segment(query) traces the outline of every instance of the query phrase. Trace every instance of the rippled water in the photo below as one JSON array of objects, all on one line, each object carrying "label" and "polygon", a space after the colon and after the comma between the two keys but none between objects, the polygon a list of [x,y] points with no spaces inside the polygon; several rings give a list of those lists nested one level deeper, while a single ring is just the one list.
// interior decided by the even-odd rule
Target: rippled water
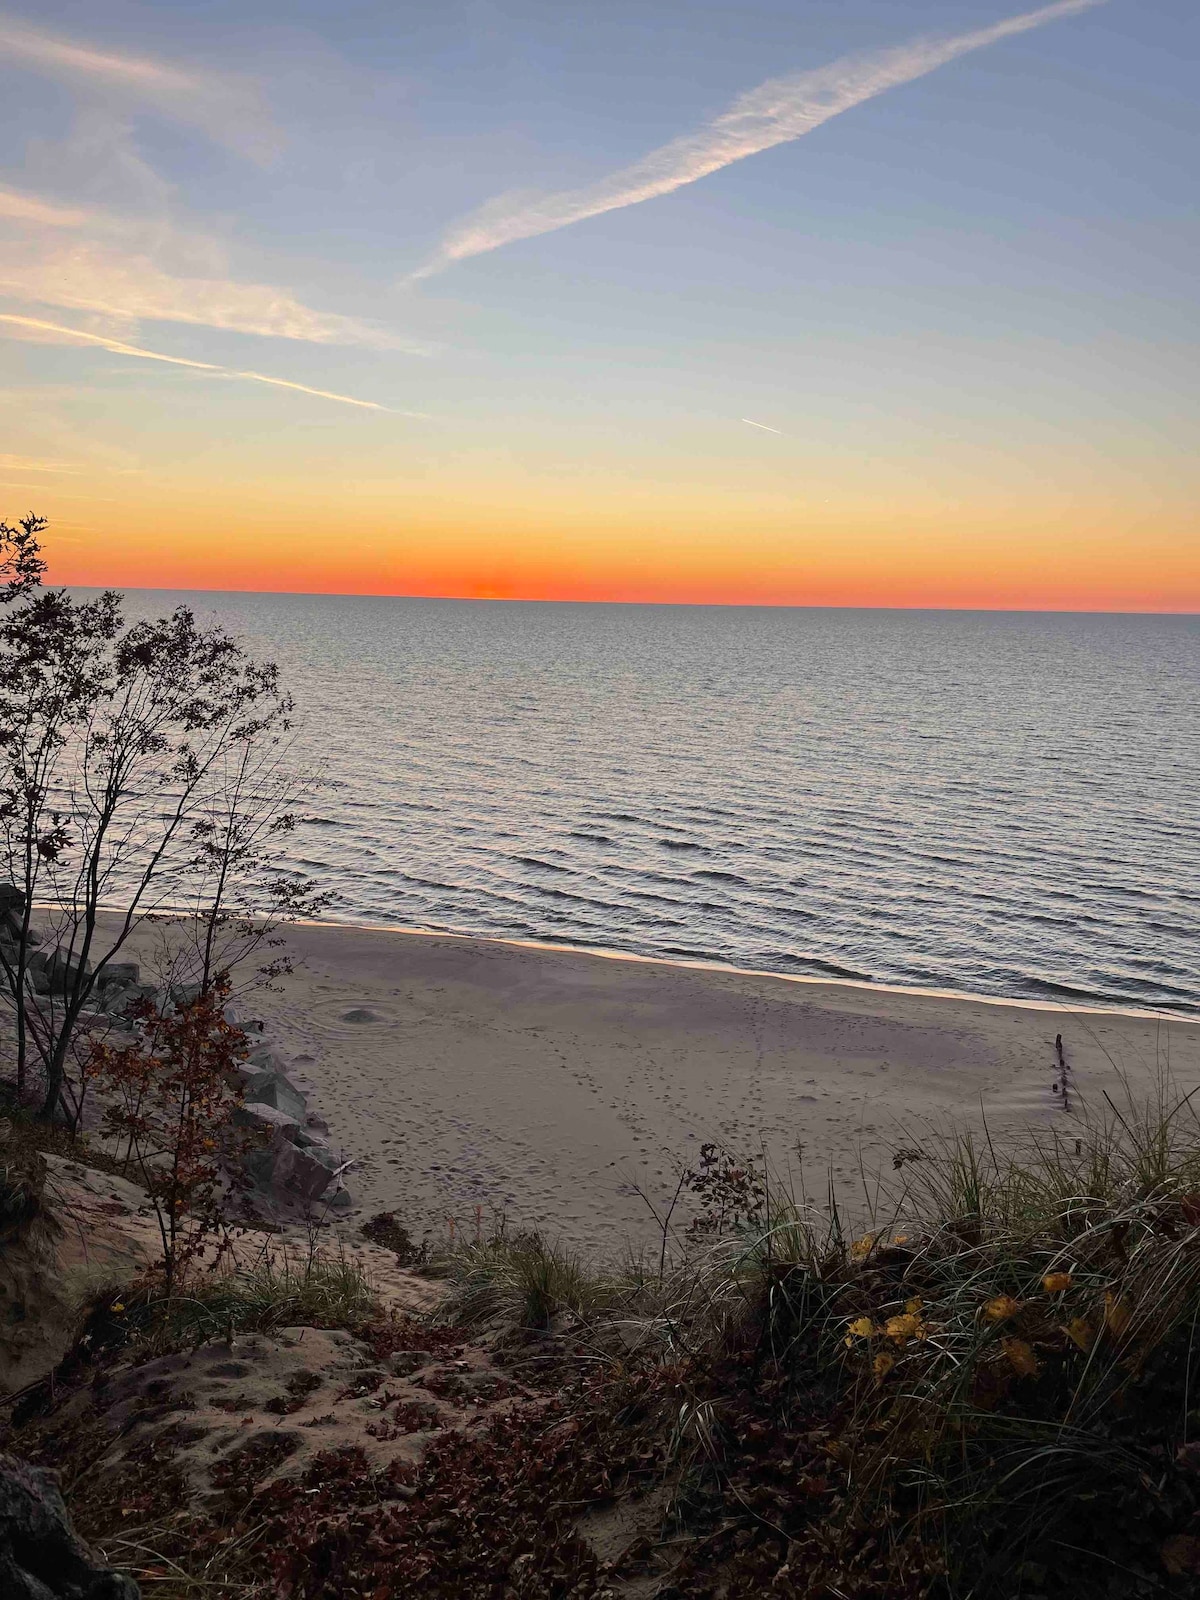
[{"label": "rippled water", "polygon": [[341,786],[326,792],[298,840],[307,867],[339,890],[341,918],[548,941],[773,970],[1022,997],[1111,1002],[1200,1012],[1200,618],[610,606],[259,595],[141,593],[128,597],[135,615],[184,600],[280,661],[308,719],[306,740]]}]

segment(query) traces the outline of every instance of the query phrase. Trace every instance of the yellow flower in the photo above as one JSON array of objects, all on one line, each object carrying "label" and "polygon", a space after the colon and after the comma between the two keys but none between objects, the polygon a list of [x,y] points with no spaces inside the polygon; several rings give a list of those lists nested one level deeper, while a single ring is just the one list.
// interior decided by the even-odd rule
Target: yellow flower
[{"label": "yellow flower", "polygon": [[878,1330],[870,1317],[863,1316],[851,1321],[848,1325],[848,1332],[844,1341],[847,1347],[851,1347],[856,1339],[868,1339],[874,1336]]},{"label": "yellow flower", "polygon": [[904,1345],[910,1339],[925,1339],[927,1330],[919,1313],[910,1313],[894,1316],[887,1320],[884,1330],[887,1337],[899,1345]]},{"label": "yellow flower", "polygon": [[868,1234],[852,1242],[850,1249],[851,1260],[860,1261],[866,1259],[874,1248],[878,1238],[877,1234]]},{"label": "yellow flower", "polygon": [[110,1306],[110,1310],[115,1313],[123,1312],[125,1308],[124,1303],[117,1301]]},{"label": "yellow flower", "polygon": [[983,1310],[986,1317],[993,1322],[1001,1322],[1014,1316],[1021,1310],[1021,1303],[1011,1296],[1007,1295],[1001,1295],[984,1304]]},{"label": "yellow flower", "polygon": [[873,1371],[877,1380],[881,1380],[891,1371],[895,1364],[895,1357],[885,1351],[875,1356],[873,1363]]},{"label": "yellow flower", "polygon": [[1082,1352],[1087,1353],[1091,1350],[1094,1339],[1094,1331],[1088,1319],[1081,1317],[1076,1317],[1067,1325],[1062,1330]]},{"label": "yellow flower", "polygon": [[1004,1352],[1012,1368],[1020,1375],[1026,1377],[1036,1377],[1040,1370],[1040,1365],[1032,1348],[1026,1341],[1009,1337],[1001,1341]]},{"label": "yellow flower", "polygon": [[1119,1338],[1129,1323],[1131,1314],[1128,1304],[1110,1291],[1105,1293],[1105,1324],[1108,1330],[1114,1337]]},{"label": "yellow flower", "polygon": [[921,1297],[916,1297],[906,1302],[905,1309],[907,1313],[914,1314],[920,1312],[923,1306],[923,1301]]},{"label": "yellow flower", "polygon": [[1065,1292],[1071,1285],[1073,1281],[1073,1273],[1064,1271],[1049,1272],[1042,1278],[1042,1286],[1046,1293],[1055,1294]]}]

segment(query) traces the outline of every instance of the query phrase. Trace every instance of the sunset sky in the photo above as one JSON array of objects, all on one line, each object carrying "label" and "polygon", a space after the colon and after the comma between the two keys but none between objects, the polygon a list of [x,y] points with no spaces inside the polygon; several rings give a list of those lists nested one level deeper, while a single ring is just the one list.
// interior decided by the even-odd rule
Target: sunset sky
[{"label": "sunset sky", "polygon": [[48,514],[57,580],[137,586],[625,600],[1179,611],[1200,610],[1197,307],[1200,9],[1193,0],[1065,0],[1025,12],[993,0],[431,0],[43,1],[0,13],[0,77],[6,111],[0,178],[0,514]]}]

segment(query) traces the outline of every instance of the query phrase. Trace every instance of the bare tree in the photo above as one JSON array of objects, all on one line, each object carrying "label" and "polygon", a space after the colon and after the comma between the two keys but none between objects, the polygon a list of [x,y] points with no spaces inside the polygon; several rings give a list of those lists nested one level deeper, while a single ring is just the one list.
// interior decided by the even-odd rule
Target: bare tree
[{"label": "bare tree", "polygon": [[[0,551],[9,572],[9,610],[0,629],[0,860],[20,893],[19,924],[7,949],[0,945],[0,990],[16,1014],[18,1081],[23,1090],[32,1060],[45,1080],[42,1116],[53,1117],[63,1097],[68,1062],[88,1007],[134,932],[153,916],[162,932],[175,929],[171,970],[204,990],[272,933],[280,918],[316,911],[324,900],[310,880],[286,871],[276,846],[291,830],[291,801],[304,790],[288,762],[292,705],[273,664],[253,660],[222,627],[202,628],[186,606],[155,620],[125,624],[120,595],[110,592],[86,601],[41,584],[40,518],[0,532]],[[36,948],[30,920],[37,903],[51,954]]]}]

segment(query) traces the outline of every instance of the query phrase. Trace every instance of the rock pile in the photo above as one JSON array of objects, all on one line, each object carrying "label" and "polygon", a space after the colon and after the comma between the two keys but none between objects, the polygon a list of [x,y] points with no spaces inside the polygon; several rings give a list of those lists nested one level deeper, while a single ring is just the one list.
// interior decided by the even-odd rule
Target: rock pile
[{"label": "rock pile", "polygon": [[[243,1082],[244,1104],[237,1114],[238,1123],[264,1136],[241,1162],[251,1185],[251,1201],[264,1209],[330,1207],[343,1210],[354,1203],[342,1180],[348,1164],[329,1145],[327,1124],[309,1109],[307,1096],[288,1076],[288,1062],[264,1034],[262,1021],[247,1019],[231,1006],[225,1018],[246,1033],[250,1041],[248,1056],[238,1069]],[[119,1028],[127,1020],[132,1003],[146,999],[162,1012],[190,1003],[200,992],[199,984],[172,984],[165,990],[144,981],[137,961],[105,963],[88,1000],[88,1020]],[[27,940],[25,984],[34,996],[50,998],[71,989],[80,964],[31,928]],[[15,885],[0,883],[0,955],[11,971],[15,965],[26,896]],[[83,962],[83,972],[91,974],[91,963]]]},{"label": "rock pile", "polygon": [[239,1069],[243,1079],[243,1104],[235,1120],[262,1135],[262,1141],[243,1161],[254,1188],[266,1198],[292,1200],[308,1207],[318,1204],[343,1209],[353,1203],[341,1177],[349,1164],[338,1157],[328,1141],[328,1125],[308,1108],[307,1096],[288,1076],[288,1062],[264,1034],[262,1021],[247,1021],[232,1007],[226,1011],[226,1019],[242,1029],[253,1040],[247,1058]]}]

